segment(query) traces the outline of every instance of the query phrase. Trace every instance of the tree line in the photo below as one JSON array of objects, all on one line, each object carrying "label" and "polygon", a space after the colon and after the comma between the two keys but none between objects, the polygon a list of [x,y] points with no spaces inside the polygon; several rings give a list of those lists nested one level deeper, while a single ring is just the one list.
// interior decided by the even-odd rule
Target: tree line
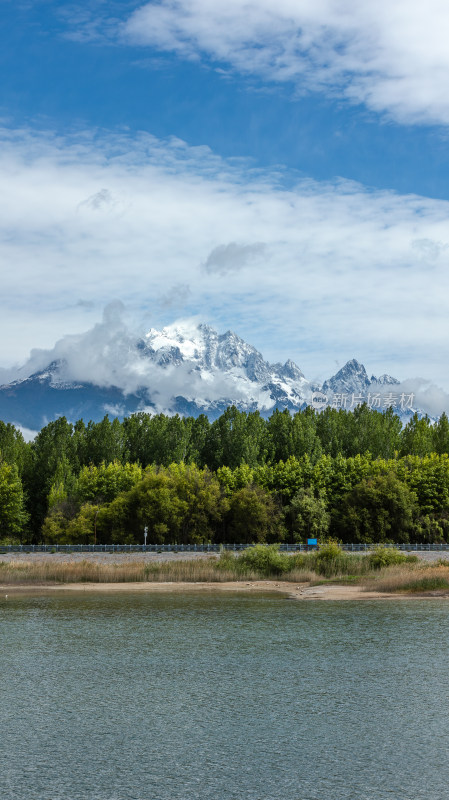
[{"label": "tree line", "polygon": [[318,413],[309,407],[295,414],[277,410],[266,420],[257,412],[245,413],[231,406],[215,422],[202,415],[197,418],[138,413],[122,420],[104,418],[100,423],[77,421],[74,425],[62,417],[46,425],[29,444],[15,426],[0,422],[0,542],[93,543],[142,543],[144,526],[148,526],[148,543],[257,542],[302,541],[308,536],[331,537],[350,542],[436,542],[449,540],[449,421],[444,413],[436,423],[414,415],[404,427],[390,408],[384,414],[361,405],[354,412],[329,408]]}]

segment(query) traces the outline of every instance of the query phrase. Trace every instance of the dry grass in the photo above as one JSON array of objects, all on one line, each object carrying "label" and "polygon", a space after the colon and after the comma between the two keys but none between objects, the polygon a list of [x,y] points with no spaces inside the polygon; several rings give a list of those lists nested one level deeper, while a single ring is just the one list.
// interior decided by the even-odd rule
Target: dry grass
[{"label": "dry grass", "polygon": [[299,583],[312,583],[319,580],[320,576],[315,572],[305,568],[303,569],[294,569],[282,575],[282,580]]},{"label": "dry grass", "polygon": [[368,590],[383,592],[449,592],[449,562],[432,565],[408,563],[390,565],[380,570],[369,570],[368,557],[355,557],[332,560],[324,565],[318,563],[316,557],[288,557],[283,570],[275,569],[258,568],[257,563],[246,563],[237,557],[228,555],[219,559],[213,556],[204,559],[163,562],[134,561],[105,563],[91,560],[75,561],[54,561],[50,559],[35,561],[0,561],[0,585],[45,585],[69,583],[185,582],[190,583],[216,583],[232,581],[282,580],[294,583],[360,583]]},{"label": "dry grass", "polygon": [[366,590],[371,590],[390,593],[406,592],[410,593],[433,592],[449,592],[449,566],[444,564],[432,566],[414,565],[403,565],[390,567],[383,570],[377,575],[364,582]]},{"label": "dry grass", "polygon": [[[235,580],[235,572],[217,569],[215,558],[198,561],[191,560],[150,564],[146,562],[131,562],[124,564],[104,564],[85,560],[73,563],[67,562],[0,562],[0,583],[7,585],[16,584],[86,583],[84,582],[101,583],[154,582],[223,582]],[[250,578],[257,579],[257,575],[251,575]]]}]

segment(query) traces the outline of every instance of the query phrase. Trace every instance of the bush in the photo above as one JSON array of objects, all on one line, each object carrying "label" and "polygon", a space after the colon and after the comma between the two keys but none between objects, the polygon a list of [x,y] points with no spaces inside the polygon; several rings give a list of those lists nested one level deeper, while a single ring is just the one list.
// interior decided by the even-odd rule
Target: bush
[{"label": "bush", "polygon": [[316,554],[315,571],[328,579],[337,575],[344,575],[351,574],[360,567],[362,561],[359,557],[355,557],[343,551],[337,543],[331,541],[322,547]]},{"label": "bush", "polygon": [[327,544],[323,545],[317,553],[317,561],[321,563],[322,562],[329,562],[338,558],[340,558],[343,553],[342,549],[337,542],[333,541],[329,541]]},{"label": "bush", "polygon": [[289,571],[292,565],[292,559],[286,554],[279,553],[279,545],[256,545],[245,550],[236,557],[228,552],[223,552],[220,557],[219,567],[232,570],[239,574],[254,573],[258,573],[264,576],[272,576],[280,575]]},{"label": "bush", "polygon": [[317,551],[313,552],[296,554],[291,560],[295,569],[315,571],[317,574],[327,578],[331,578],[337,576],[361,575],[366,573],[369,569],[369,562],[367,556],[363,555],[348,553],[344,552],[336,541],[329,541]]},{"label": "bush", "polygon": [[10,536],[6,536],[2,538],[0,538],[0,547],[13,546],[20,545],[21,541],[19,537]]},{"label": "bush", "polygon": [[418,560],[416,556],[408,556],[395,548],[377,547],[369,556],[369,562],[371,569],[381,569],[389,566],[401,564],[407,562],[412,563]]}]

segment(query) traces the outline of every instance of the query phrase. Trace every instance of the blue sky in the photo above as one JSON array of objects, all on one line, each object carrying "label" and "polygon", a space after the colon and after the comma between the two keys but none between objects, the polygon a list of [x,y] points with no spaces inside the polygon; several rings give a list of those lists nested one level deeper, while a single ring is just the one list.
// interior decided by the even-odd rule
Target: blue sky
[{"label": "blue sky", "polygon": [[273,360],[295,359],[309,378],[326,378],[352,356],[365,363],[369,371],[433,380],[447,388],[447,302],[449,254],[449,96],[448,7],[440,0],[363,3],[352,0],[162,0],[156,3],[108,2],[73,3],[0,0],[2,33],[0,115],[0,174],[2,186],[0,236],[2,274],[0,367],[23,362],[33,348],[48,348],[63,336],[91,328],[109,302],[119,298],[125,305],[128,324],[145,329],[193,316],[222,330],[232,328]]}]

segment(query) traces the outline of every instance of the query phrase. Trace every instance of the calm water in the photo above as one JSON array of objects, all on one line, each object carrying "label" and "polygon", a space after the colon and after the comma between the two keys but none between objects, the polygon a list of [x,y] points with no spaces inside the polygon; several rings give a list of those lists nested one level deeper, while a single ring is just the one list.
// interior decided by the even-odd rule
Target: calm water
[{"label": "calm water", "polygon": [[208,595],[84,595],[0,598],[0,666],[2,678],[0,701],[0,797],[4,800],[320,800],[440,800],[449,795],[449,601],[296,602],[281,598]]}]

